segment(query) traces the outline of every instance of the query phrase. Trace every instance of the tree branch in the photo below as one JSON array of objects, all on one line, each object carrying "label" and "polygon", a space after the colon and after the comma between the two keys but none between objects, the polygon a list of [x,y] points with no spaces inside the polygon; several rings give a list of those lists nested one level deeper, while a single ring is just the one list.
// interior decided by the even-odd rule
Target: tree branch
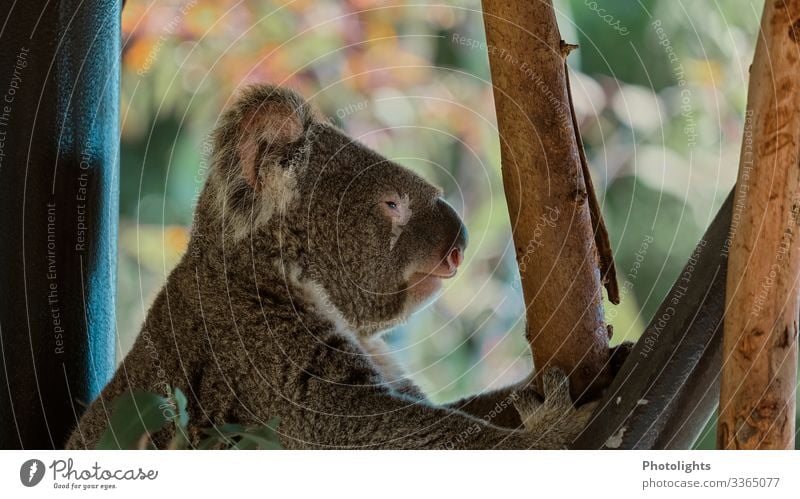
[{"label": "tree branch", "polygon": [[727,267],[727,251],[733,203],[731,193],[709,227],[667,296],[631,352],[598,406],[590,422],[572,447],[579,449],[687,449],[694,443],[717,405],[719,389],[719,369],[721,362],[721,323],[725,309],[724,302]]},{"label": "tree branch", "polygon": [[730,253],[726,303],[728,311],[724,321],[723,363],[717,447],[731,449],[794,449],[795,391],[797,376],[797,350],[800,262],[800,253],[795,235],[800,204],[800,66],[800,0],[785,0],[780,2],[766,2],[751,72],[745,128],[734,204],[739,215]]},{"label": "tree branch", "polygon": [[[572,47],[562,43],[551,1],[515,2],[484,0],[483,10],[501,145],[502,172],[527,311],[527,336],[532,347],[537,374],[549,366],[559,366],[569,373],[573,396],[592,396],[610,383],[608,332],[604,319],[601,282],[595,236],[607,241],[581,151],[568,95],[564,58]],[[609,265],[611,251],[605,251],[602,279],[612,279],[613,265]]]}]

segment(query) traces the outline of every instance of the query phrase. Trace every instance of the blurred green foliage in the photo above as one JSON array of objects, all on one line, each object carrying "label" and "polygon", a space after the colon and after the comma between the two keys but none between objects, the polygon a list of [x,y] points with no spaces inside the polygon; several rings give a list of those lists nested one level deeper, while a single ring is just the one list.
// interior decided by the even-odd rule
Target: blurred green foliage
[{"label": "blurred green foliage", "polygon": [[[434,401],[450,400],[467,393],[511,383],[523,377],[532,366],[524,337],[524,311],[500,174],[500,154],[486,49],[454,42],[454,35],[485,42],[479,0],[456,0],[445,6],[369,0],[312,0],[249,2],[226,0],[128,0],[123,15],[124,44],[119,299],[120,357],[130,347],[152,298],[185,248],[193,206],[208,166],[207,137],[221,111],[243,84],[268,81],[295,87],[327,116],[356,138],[443,187],[449,200],[464,217],[471,235],[464,271],[447,285],[442,298],[389,335],[397,356]],[[554,0],[563,37],[582,46],[569,60],[575,105],[595,183],[610,233],[621,285],[630,280],[620,306],[606,308],[617,341],[638,338],[736,179],[748,74],[763,1],[755,0],[712,2]]]}]

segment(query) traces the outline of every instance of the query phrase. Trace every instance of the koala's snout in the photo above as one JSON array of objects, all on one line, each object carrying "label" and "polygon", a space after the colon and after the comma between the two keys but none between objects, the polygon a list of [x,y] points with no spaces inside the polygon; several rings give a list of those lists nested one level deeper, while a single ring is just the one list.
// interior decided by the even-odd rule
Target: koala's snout
[{"label": "koala's snout", "polygon": [[452,270],[456,270],[460,264],[462,260],[463,256],[462,257],[463,250],[459,247],[453,247],[447,257],[446,262]]},{"label": "koala's snout", "polygon": [[468,239],[467,230],[458,214],[445,200],[437,196],[423,209],[418,210],[411,220],[413,233],[417,236],[409,246],[412,256],[410,267],[406,270],[409,299],[413,309],[431,299],[441,289],[443,280],[454,277],[463,261]]},{"label": "koala's snout", "polygon": [[454,275],[457,269],[463,261],[463,257],[468,241],[468,235],[467,230],[459,216],[450,204],[442,198],[437,198],[436,203],[436,208],[440,215],[441,222],[444,229],[444,250],[441,257],[441,275]]}]

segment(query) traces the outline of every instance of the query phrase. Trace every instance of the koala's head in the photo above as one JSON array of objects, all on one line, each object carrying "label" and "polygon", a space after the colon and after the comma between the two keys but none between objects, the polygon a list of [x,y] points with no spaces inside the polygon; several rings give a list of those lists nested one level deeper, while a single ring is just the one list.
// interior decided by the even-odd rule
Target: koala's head
[{"label": "koala's head", "polygon": [[413,172],[385,158],[315,116],[309,105],[293,91],[273,86],[253,86],[242,92],[237,102],[226,111],[216,132],[214,165],[206,189],[211,190],[218,217],[230,239],[250,248],[255,268],[268,272],[280,271],[300,284],[319,309],[363,335],[392,327],[437,294],[442,280],[453,276],[462,261],[468,234],[458,214],[442,197],[442,191]]}]

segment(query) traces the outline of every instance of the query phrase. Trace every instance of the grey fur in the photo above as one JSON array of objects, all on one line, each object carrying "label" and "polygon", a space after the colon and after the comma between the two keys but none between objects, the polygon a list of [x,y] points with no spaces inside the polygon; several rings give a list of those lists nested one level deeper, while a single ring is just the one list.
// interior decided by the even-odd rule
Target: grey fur
[{"label": "grey fur", "polygon": [[[68,448],[93,448],[107,425],[112,400],[129,389],[167,393],[168,387],[178,387],[188,395],[192,441],[197,442],[200,428],[226,423],[261,424],[278,415],[282,442],[286,448],[392,448],[419,449],[562,448],[581,430],[585,421],[572,407],[568,390],[550,386],[566,386],[566,377],[557,371],[548,378],[548,399],[541,405],[525,387],[513,387],[468,398],[445,407],[431,405],[413,383],[397,375],[380,346],[379,333],[401,321],[431,295],[420,276],[438,266],[452,248],[466,246],[466,230],[454,210],[441,199],[441,191],[408,170],[378,155],[315,117],[309,105],[293,91],[271,86],[255,86],[244,91],[238,101],[222,116],[215,135],[214,163],[197,207],[188,250],[151,306],[136,343],[98,399],[93,402],[66,444]],[[385,199],[397,199],[403,211],[395,224]],[[151,436],[159,447],[168,442],[170,429]]]}]

